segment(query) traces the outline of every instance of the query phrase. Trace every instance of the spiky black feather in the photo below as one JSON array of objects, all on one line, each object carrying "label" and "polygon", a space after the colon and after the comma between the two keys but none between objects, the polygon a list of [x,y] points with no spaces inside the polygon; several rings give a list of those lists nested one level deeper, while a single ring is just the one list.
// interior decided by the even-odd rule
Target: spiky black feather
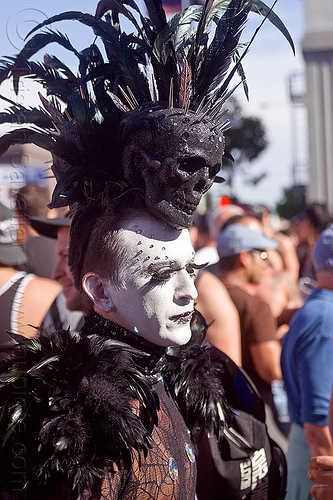
[{"label": "spiky black feather", "polygon": [[266,16],[269,21],[282,33],[287,40],[294,54],[295,54],[295,48],[294,43],[290,34],[281,20],[275,13],[275,12],[260,0],[254,0],[251,5],[251,10],[260,14],[265,17]]},{"label": "spiky black feather", "polygon": [[[74,498],[80,499],[85,486],[90,485],[93,490],[113,462],[127,469],[131,466],[133,450],[144,453],[151,445],[151,432],[157,421],[156,397],[146,376],[137,369],[133,359],[144,354],[122,343],[95,335],[84,335],[67,331],[57,332],[41,331],[38,338],[29,340],[18,335],[13,336],[17,344],[0,347],[0,405],[1,409],[0,430],[1,447],[0,456],[0,484],[10,492],[10,473],[14,450],[29,449],[29,461],[26,467],[26,483],[21,485],[21,497],[29,499],[43,499],[43,486],[64,483],[74,490]],[[140,413],[133,412],[133,400],[140,403]],[[21,398],[18,394],[19,387],[24,388]]]},{"label": "spiky black feather", "polygon": [[191,431],[204,428],[209,432],[213,432],[218,436],[221,431],[221,420],[219,415],[218,404],[224,405],[224,391],[221,381],[221,367],[217,366],[211,367],[208,375],[207,368],[210,364],[209,350],[198,345],[194,345],[186,349],[170,348],[167,349],[166,357],[167,361],[162,368],[161,372],[179,406],[186,424]]},{"label": "spiky black feather", "polygon": [[0,112],[0,123],[14,123],[22,124],[29,123],[34,124],[42,128],[52,128],[53,125],[51,120],[44,112],[37,108],[24,108],[23,106],[14,103],[13,105],[9,107],[7,112]]},{"label": "spiky black feather", "polygon": [[[196,111],[200,103],[204,104],[209,114],[215,104],[225,97],[231,77],[238,70],[246,92],[247,88],[238,41],[245,21],[250,11],[264,16],[276,26],[293,46],[289,33],[279,18],[260,0],[206,0],[205,6],[190,6],[167,23],[161,0],[144,0],[149,19],[144,16],[134,0],[101,0],[97,7],[95,16],[77,11],[71,11],[53,16],[31,30],[27,37],[26,45],[16,57],[8,57],[0,62],[0,83],[5,79],[12,77],[15,91],[19,90],[19,81],[22,76],[35,78],[44,85],[49,96],[59,99],[66,105],[66,121],[71,120],[75,127],[80,144],[72,136],[63,141],[55,136],[49,137],[38,130],[37,135],[31,132],[9,134],[2,142],[2,154],[10,144],[18,142],[21,136],[24,143],[30,139],[49,149],[56,157],[54,169],[57,180],[61,178],[52,202],[64,204],[71,201],[96,196],[107,182],[119,184],[123,181],[119,160],[119,147],[118,134],[121,122],[126,120],[126,109],[150,104],[155,98],[152,88],[157,89],[157,99],[164,103],[169,102],[170,86],[172,80],[173,92],[173,105]],[[64,20],[74,20],[91,28],[97,40],[80,52],[73,46],[66,35],[48,28],[52,24]],[[28,60],[38,52],[54,41],[78,57],[79,65],[77,75],[54,56],[46,56],[45,65]],[[120,13],[132,23],[134,33],[125,34],[119,24]],[[186,60],[190,68],[185,102],[181,79]],[[20,113],[13,109],[8,113],[26,117],[36,124],[36,117],[31,110],[21,108]],[[106,57],[102,53],[98,45],[98,40],[104,45]],[[54,126],[47,127],[56,133],[59,126]],[[46,31],[36,34],[37,30],[46,27]],[[123,97],[120,87],[125,91],[128,97]],[[67,126],[63,124],[64,135]],[[80,177],[78,166],[82,168]],[[5,120],[9,115],[2,115]]]},{"label": "spiky black feather", "polygon": [[167,23],[166,20],[166,16],[162,4],[162,0],[144,0],[145,5],[147,9],[149,17],[154,29],[157,33],[164,29]]},{"label": "spiky black feather", "polygon": [[51,150],[50,146],[53,141],[47,134],[39,133],[32,129],[23,127],[11,131],[3,135],[0,139],[0,150],[4,152],[7,151],[10,146],[17,144],[29,144],[33,143],[48,150]]},{"label": "spiky black feather", "polygon": [[179,405],[182,415],[189,429],[195,434],[204,430],[209,434],[215,434],[218,438],[222,436],[224,429],[230,425],[228,418],[232,413],[228,410],[230,406],[239,410],[252,413],[259,420],[265,422],[265,414],[264,405],[255,387],[244,371],[240,368],[225,354],[213,347],[202,345],[197,342],[191,342],[185,346],[167,348],[165,357],[166,361],[160,367],[163,377],[167,384],[172,395]]},{"label": "spiky black feather", "polygon": [[[226,89],[223,86],[223,81],[228,70],[237,47],[240,35],[249,11],[249,4],[247,1],[243,2],[236,0],[231,0],[230,4],[216,26],[215,35],[200,65],[200,70],[195,73],[197,82],[196,87],[196,91],[200,97],[206,93],[210,99],[215,94],[217,89],[221,87],[220,93],[223,94]],[[215,100],[219,99],[217,94]]]}]

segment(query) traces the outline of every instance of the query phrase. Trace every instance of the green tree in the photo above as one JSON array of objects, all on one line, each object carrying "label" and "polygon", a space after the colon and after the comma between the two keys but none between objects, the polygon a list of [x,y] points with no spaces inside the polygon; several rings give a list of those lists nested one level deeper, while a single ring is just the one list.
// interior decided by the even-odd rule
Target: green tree
[{"label": "green tree", "polygon": [[226,147],[233,157],[235,162],[224,158],[223,167],[223,175],[232,192],[233,180],[236,171],[240,173],[245,177],[246,181],[253,185],[257,184],[267,175],[262,171],[259,175],[251,176],[247,168],[249,163],[259,156],[266,147],[268,143],[265,134],[265,129],[263,124],[258,117],[244,116],[242,112],[242,108],[234,97],[228,99],[228,117],[233,127],[226,132]]},{"label": "green tree", "polygon": [[284,189],[283,199],[276,205],[276,210],[280,216],[284,218],[289,220],[293,217],[299,214],[305,207],[305,186],[299,185]]}]

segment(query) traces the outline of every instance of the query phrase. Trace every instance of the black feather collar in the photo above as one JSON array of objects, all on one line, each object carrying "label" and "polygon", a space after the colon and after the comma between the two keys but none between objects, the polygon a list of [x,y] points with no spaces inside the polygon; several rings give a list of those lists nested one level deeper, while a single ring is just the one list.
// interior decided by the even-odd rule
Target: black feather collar
[{"label": "black feather collar", "polygon": [[109,337],[129,345],[132,347],[150,354],[150,360],[142,359],[140,364],[146,366],[151,370],[154,368],[157,362],[164,354],[166,348],[152,343],[135,333],[116,323],[105,318],[94,311],[90,311],[85,317],[85,323],[81,330],[82,333],[88,335],[98,335],[104,337]]}]

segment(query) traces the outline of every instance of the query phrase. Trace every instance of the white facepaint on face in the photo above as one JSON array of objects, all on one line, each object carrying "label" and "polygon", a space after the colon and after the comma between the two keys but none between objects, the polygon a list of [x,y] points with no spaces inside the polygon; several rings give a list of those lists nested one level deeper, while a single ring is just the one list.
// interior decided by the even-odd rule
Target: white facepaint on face
[{"label": "white facepaint on face", "polygon": [[126,328],[137,333],[144,338],[158,345],[164,346],[185,344],[191,338],[190,321],[192,315],[197,294],[193,281],[193,265],[194,253],[188,230],[177,230],[145,216],[139,216],[125,223],[120,235],[120,244],[129,249],[130,257],[129,264],[121,290],[108,281],[106,289],[112,300],[115,310],[109,317]]}]

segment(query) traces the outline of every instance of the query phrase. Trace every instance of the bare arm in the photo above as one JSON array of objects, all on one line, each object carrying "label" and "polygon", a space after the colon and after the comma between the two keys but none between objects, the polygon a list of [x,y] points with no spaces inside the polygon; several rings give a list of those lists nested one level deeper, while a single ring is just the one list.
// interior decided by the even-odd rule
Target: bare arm
[{"label": "bare arm", "polygon": [[295,246],[291,238],[286,235],[282,233],[278,233],[275,237],[275,239],[279,245],[279,250],[283,258],[285,270],[289,272],[292,277],[296,282],[298,280],[299,270],[299,261],[297,255]]},{"label": "bare arm", "polygon": [[278,340],[270,340],[262,342],[255,343],[250,345],[250,353],[256,370],[258,374],[262,379],[268,383],[270,383],[274,380],[280,380],[282,377],[282,373],[280,364],[281,346]]},{"label": "bare arm", "polygon": [[315,424],[304,422],[304,434],[307,440],[310,451],[311,458],[318,455],[333,455],[333,449],[332,440],[328,426],[322,426]]},{"label": "bare arm", "polygon": [[212,323],[207,332],[207,341],[231,357],[236,364],[241,365],[241,342],[239,318],[238,313],[225,287],[219,279],[208,271],[202,273],[197,285],[198,297],[196,305],[196,309],[204,316],[208,324]]},{"label": "bare arm", "polygon": [[330,430],[332,439],[333,437],[333,386],[332,388],[330,402],[329,406],[328,419],[328,423]]},{"label": "bare arm", "polygon": [[34,277],[27,285],[21,300],[20,308],[19,325],[18,324],[19,333],[27,337],[32,337],[36,335],[36,329],[28,325],[39,327],[46,313],[58,294],[61,292],[62,288],[60,284],[52,280],[44,278]]}]

